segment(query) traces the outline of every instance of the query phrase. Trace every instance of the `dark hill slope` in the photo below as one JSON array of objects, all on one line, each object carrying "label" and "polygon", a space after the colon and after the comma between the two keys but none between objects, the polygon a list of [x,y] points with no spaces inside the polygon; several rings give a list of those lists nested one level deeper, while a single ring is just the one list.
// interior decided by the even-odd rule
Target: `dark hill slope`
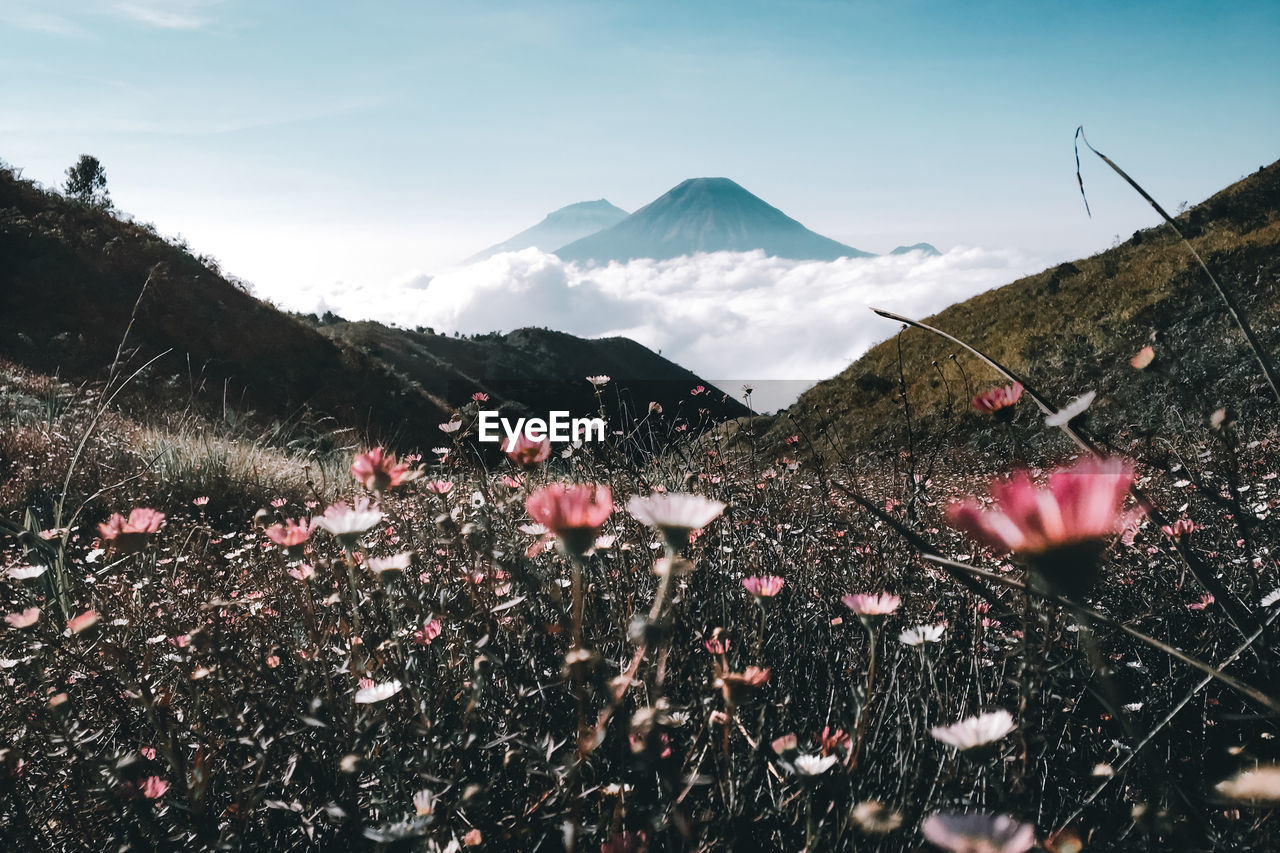
[{"label": "dark hill slope", "polygon": [[[1248,411],[1272,404],[1257,366],[1208,281],[1166,225],[1140,231],[1118,247],[1032,275],[948,308],[926,321],[970,343],[1022,375],[1060,404],[1085,390],[1099,391],[1091,415],[1098,435],[1114,435],[1129,428],[1150,434],[1177,419],[1196,424],[1220,404]],[[1179,216],[1179,226],[1217,276],[1237,294],[1274,359],[1280,345],[1280,163],[1272,163]],[[835,445],[850,453],[902,445],[905,431],[899,385],[897,338],[875,346],[836,377],[812,387],[772,428],[775,442],[802,429],[825,454]],[[966,383],[976,392],[1000,380],[994,372],[947,341],[912,328],[901,335],[902,366],[916,434],[953,428],[946,408],[975,428],[983,426],[967,402]],[[1158,370],[1140,373],[1129,366],[1129,357],[1154,340]],[[894,334],[895,324],[885,320],[886,335]],[[1032,418],[1029,401],[1020,417]]]},{"label": "dark hill slope", "polygon": [[697,409],[706,409],[709,418],[716,421],[748,414],[744,404],[709,386],[712,393],[691,398],[688,392],[705,380],[628,338],[585,339],[545,329],[523,328],[504,335],[453,337],[392,328],[370,322],[328,324],[321,329],[336,339],[377,356],[434,395],[457,407],[465,405],[476,391],[490,394],[490,405],[508,404],[520,413],[545,414],[551,409],[566,410],[576,415],[593,415],[600,407],[587,375],[609,375],[612,381],[602,390],[608,412],[612,415],[620,399],[629,413],[644,416],[650,402],[659,402],[669,418],[680,415],[695,423],[700,419]]},{"label": "dark hill slope", "polygon": [[153,231],[47,192],[5,170],[0,171],[0,353],[37,369],[85,379],[102,378],[112,360],[137,302],[137,315],[126,346],[130,369],[168,350],[149,371],[155,377],[175,376],[182,389],[203,384],[209,397],[246,405],[269,418],[291,417],[303,405],[348,425],[404,435],[404,425],[440,422],[445,406],[370,356],[336,341],[247,294],[183,249],[162,239]]}]

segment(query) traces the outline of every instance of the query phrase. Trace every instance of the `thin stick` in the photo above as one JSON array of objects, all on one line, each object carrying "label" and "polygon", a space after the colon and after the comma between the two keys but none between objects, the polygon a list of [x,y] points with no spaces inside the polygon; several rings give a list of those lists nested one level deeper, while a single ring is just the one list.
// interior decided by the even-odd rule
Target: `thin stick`
[{"label": "thin stick", "polygon": [[[1172,721],[1200,691],[1204,689],[1214,678],[1207,674],[1192,690],[1188,692],[1144,738],[1130,750],[1113,770],[1113,774],[1106,779],[1087,797],[1083,800],[1072,814],[1060,824],[1059,831],[1069,825],[1080,816],[1088,805],[1093,802],[1120,773],[1155,736],[1160,731]],[[1224,667],[1232,663],[1257,640],[1263,635],[1264,629],[1270,626],[1280,615],[1280,610],[1276,610],[1257,631],[1231,653],[1219,666]]]},{"label": "thin stick", "polygon": [[1170,645],[1088,607],[1051,592],[1031,588],[1022,582],[939,556],[935,554],[922,554],[924,559],[962,571],[1011,588],[1021,590],[1066,607],[1073,611],[1086,616],[1091,620],[1122,631],[1146,644],[1203,672],[1209,676],[1276,713],[1280,713],[1280,701],[1202,661]]},{"label": "thin stick", "polygon": [[[1257,360],[1274,396],[1280,403],[1280,391],[1270,359],[1259,343],[1233,296],[1210,271],[1196,250],[1176,225],[1173,218],[1134,180],[1114,162],[1091,145],[1084,133],[1082,125],[1076,131],[1076,150],[1077,176],[1083,198],[1084,190],[1080,169],[1078,150],[1078,141],[1083,140],[1085,145],[1123,179],[1151,205],[1182,242],[1212,284],[1227,307],[1228,311],[1245,338]],[[1086,199],[1086,209],[1091,217]]]},{"label": "thin stick", "polygon": [[[1226,586],[1192,559],[1179,539],[1168,533],[1164,533],[1175,548],[1184,565],[1192,574],[1200,585],[1214,596],[1214,602],[1243,637],[1248,636],[1256,626],[1256,622],[1248,608],[1234,596]],[[941,330],[922,322],[886,311],[872,308],[877,315],[913,326],[939,336],[964,348],[1010,380],[1022,384],[1026,394],[1031,397],[1046,415],[1056,414],[1057,410],[1050,401],[1011,370],[971,345]],[[1166,522],[1157,505],[1132,483],[1129,491],[1163,532]],[[1097,448],[1073,429],[1069,423],[1059,423],[1059,428],[1080,447],[1095,456],[1102,456]]]}]

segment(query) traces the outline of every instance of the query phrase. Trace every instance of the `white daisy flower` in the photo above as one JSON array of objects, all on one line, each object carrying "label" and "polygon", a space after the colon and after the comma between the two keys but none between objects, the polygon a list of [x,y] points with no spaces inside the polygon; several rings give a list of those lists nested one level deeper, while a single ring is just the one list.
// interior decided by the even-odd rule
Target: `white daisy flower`
[{"label": "white daisy flower", "polygon": [[392,571],[402,572],[408,569],[414,553],[407,550],[388,557],[378,557],[370,558],[367,563],[369,570],[379,575],[385,572]]},{"label": "white daisy flower", "polygon": [[946,627],[944,623],[918,626],[904,631],[899,635],[899,641],[907,646],[919,647],[926,643],[936,643],[941,641]]},{"label": "white daisy flower", "polygon": [[659,529],[671,547],[676,548],[687,543],[689,533],[693,530],[703,528],[721,515],[726,507],[724,503],[700,495],[685,493],[656,493],[645,497],[633,496],[626,505],[630,514],[645,525]]},{"label": "white daisy flower", "polygon": [[1007,711],[1000,709],[956,722],[949,726],[931,728],[931,734],[935,739],[964,751],[986,746],[1003,738],[1016,728],[1011,714]]},{"label": "white daisy flower", "polygon": [[44,574],[47,570],[47,566],[19,566],[8,569],[8,575],[15,580],[25,580],[37,578]]},{"label": "white daisy flower", "polygon": [[835,755],[822,756],[809,754],[803,754],[794,759],[793,763],[798,774],[810,777],[821,775],[831,768],[838,759]]},{"label": "white daisy flower", "polygon": [[353,507],[343,502],[336,503],[328,507],[322,515],[314,518],[315,526],[327,531],[345,545],[349,546],[355,544],[360,537],[382,521],[385,516],[365,498],[359,498]]},{"label": "white daisy flower", "polygon": [[358,704],[370,704],[384,701],[395,695],[402,690],[403,684],[398,680],[378,684],[358,690],[354,701]]},{"label": "white daisy flower", "polygon": [[1230,800],[1255,803],[1280,804],[1280,765],[1272,764],[1260,766],[1250,770],[1241,771],[1231,778],[1218,783],[1215,787],[1219,794]]},{"label": "white daisy flower", "polygon": [[1082,414],[1090,407],[1096,396],[1096,391],[1089,391],[1077,397],[1057,412],[1044,418],[1047,427],[1060,427],[1065,425],[1075,418]]}]

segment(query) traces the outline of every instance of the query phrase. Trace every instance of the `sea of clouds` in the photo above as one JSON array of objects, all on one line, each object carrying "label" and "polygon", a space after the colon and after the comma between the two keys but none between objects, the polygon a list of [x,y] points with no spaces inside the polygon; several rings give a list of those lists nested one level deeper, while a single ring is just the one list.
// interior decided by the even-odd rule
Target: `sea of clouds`
[{"label": "sea of clouds", "polygon": [[897,330],[895,324],[873,315],[868,305],[922,318],[948,305],[1043,268],[1044,260],[1019,251],[958,247],[936,257],[915,253],[823,262],[786,260],[755,253],[717,252],[661,261],[641,260],[584,268],[535,249],[498,255],[484,261],[431,276],[414,273],[388,285],[330,285],[283,293],[259,293],[286,308],[307,312],[330,310],[348,319],[370,319],[405,327],[428,326],[439,332],[483,333],[536,325],[587,337],[625,335],[736,395],[744,383],[754,386],[753,406],[762,412],[789,405],[803,389],[844,369],[856,357]]}]

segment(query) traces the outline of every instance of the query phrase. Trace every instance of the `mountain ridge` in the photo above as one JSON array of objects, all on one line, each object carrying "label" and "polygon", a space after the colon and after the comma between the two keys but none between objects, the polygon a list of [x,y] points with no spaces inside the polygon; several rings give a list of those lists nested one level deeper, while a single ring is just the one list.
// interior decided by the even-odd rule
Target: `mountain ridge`
[{"label": "mountain ridge", "polygon": [[536,248],[542,251],[549,252],[583,237],[588,236],[625,219],[628,213],[602,198],[597,200],[577,202],[551,212],[540,222],[499,243],[493,245],[467,258],[463,263],[468,264],[479,262],[500,253]]},{"label": "mountain ridge", "polygon": [[833,260],[843,257],[870,257],[868,253],[819,235],[726,177],[689,178],[616,224],[558,248],[554,253],[565,261],[603,263],[644,258],[662,260],[704,252],[764,250],[768,255],[801,260]]},{"label": "mountain ridge", "polygon": [[938,249],[931,244],[926,242],[920,242],[910,245],[901,245],[892,250],[889,255],[899,255],[908,254],[915,251],[919,251],[928,256],[937,256],[942,254]]}]

